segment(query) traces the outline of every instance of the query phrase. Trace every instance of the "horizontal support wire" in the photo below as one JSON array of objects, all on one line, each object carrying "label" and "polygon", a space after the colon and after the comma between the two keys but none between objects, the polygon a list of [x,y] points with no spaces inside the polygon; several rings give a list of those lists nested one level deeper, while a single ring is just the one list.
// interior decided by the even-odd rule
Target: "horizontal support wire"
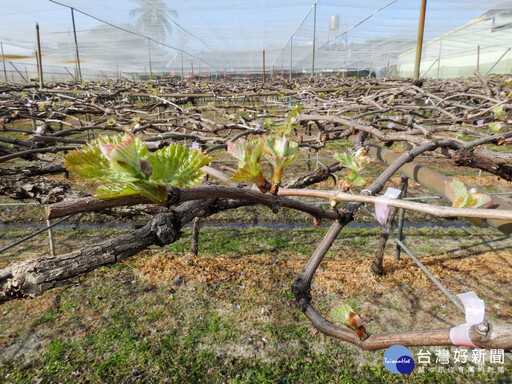
[{"label": "horizontal support wire", "polygon": [[0,203],[0,206],[24,206],[37,205],[41,205],[38,203],[32,202],[34,203]]}]

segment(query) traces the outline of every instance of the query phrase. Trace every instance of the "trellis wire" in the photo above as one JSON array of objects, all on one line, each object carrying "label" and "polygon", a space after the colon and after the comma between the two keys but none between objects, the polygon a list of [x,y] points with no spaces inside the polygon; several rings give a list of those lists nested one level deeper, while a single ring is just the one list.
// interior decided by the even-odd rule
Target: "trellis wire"
[{"label": "trellis wire", "polygon": [[17,206],[34,205],[41,205],[38,203],[0,203],[0,206]]},{"label": "trellis wire", "polygon": [[464,313],[465,313],[464,307],[458,299],[437,279],[420,261],[392,231],[386,227],[382,226],[386,231],[395,241],[408,255],[420,268],[427,276],[430,280],[434,282],[443,293]]},{"label": "trellis wire", "polygon": [[[384,229],[407,254],[420,268],[427,276],[449,299],[451,301],[464,313],[465,313],[464,307],[458,299],[437,279],[421,262],[406,246],[392,231],[385,226],[381,225]],[[373,216],[376,220],[376,215],[370,209],[363,205],[363,209]]]},{"label": "trellis wire", "polygon": [[[52,229],[51,220],[46,219],[48,234],[49,237],[50,251],[51,256],[55,256],[55,249]],[[22,206],[41,205],[38,203],[33,202],[31,203],[0,203],[0,206]],[[6,249],[0,250],[0,253],[4,251],[5,250],[10,249],[8,248]],[[27,240],[31,238],[30,236]]]},{"label": "trellis wire", "polygon": [[52,228],[71,217],[75,215],[68,215],[60,220],[51,224],[40,230],[36,231],[36,232],[25,237],[5,247],[0,249],[0,253],[2,253],[7,250],[28,240]]}]

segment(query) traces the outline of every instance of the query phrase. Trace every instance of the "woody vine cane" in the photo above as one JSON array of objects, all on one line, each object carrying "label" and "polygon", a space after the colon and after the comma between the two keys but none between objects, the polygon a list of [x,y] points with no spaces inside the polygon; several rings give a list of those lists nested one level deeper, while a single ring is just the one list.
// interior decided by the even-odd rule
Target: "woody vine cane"
[{"label": "woody vine cane", "polygon": [[[265,123],[265,129],[251,128],[251,122],[235,124],[242,134],[235,140],[223,140],[220,136],[212,139],[201,134],[188,136],[197,138],[200,143],[223,142],[222,146],[234,155],[238,168],[225,177],[207,164],[209,157],[184,147],[164,145],[157,141],[137,138],[144,132],[140,127],[130,127],[125,135],[99,139],[82,152],[91,151],[93,158],[84,169],[91,171],[90,165],[102,164],[96,176],[108,182],[109,187],[100,187],[96,197],[75,198],[48,207],[50,217],[111,207],[149,202],[171,205],[172,215],[160,216],[136,234],[101,245],[100,249],[107,258],[98,257],[98,249],[85,249],[81,254],[89,256],[90,262],[83,269],[65,274],[61,268],[65,259],[73,266],[72,260],[79,260],[80,254],[75,252],[61,259],[37,260],[10,266],[0,272],[4,300],[25,296],[33,296],[60,284],[75,275],[124,258],[151,244],[163,244],[178,240],[180,227],[192,217],[175,204],[188,202],[186,206],[195,215],[208,215],[222,210],[253,203],[265,204],[275,212],[284,206],[310,213],[317,220],[334,220],[333,226],[324,241],[308,263],[295,285],[301,307],[319,329],[337,337],[346,338],[366,349],[384,348],[387,342],[396,341],[397,335],[371,335],[364,318],[345,305],[332,308],[331,317],[338,325],[316,316],[308,290],[319,263],[343,226],[351,220],[362,202],[370,204],[392,174],[424,151],[431,151],[455,158],[455,154],[469,153],[473,162],[484,168],[484,159],[490,159],[489,153],[480,150],[477,145],[502,142],[510,137],[510,132],[500,132],[463,143],[455,138],[438,136],[433,128],[413,123],[410,127],[398,119],[391,128],[382,129],[383,124],[392,125],[381,118],[363,124],[356,120],[316,114],[304,114],[307,107],[284,120],[284,125]],[[373,151],[373,144],[361,141],[352,152],[342,152],[337,155],[339,163],[323,173],[321,169],[309,178],[303,178],[303,186],[326,177],[335,169],[346,168],[337,190],[292,190],[282,181],[283,173],[309,139],[321,146],[340,137],[346,137],[357,132],[366,132],[369,136],[385,143],[404,140],[414,143],[416,147],[402,155],[377,181],[358,194],[349,195],[344,192],[349,188],[357,190],[361,182],[360,172],[368,161],[365,152]],[[444,184],[443,194],[451,197],[453,208],[431,206],[400,201],[388,201],[393,205],[422,211],[440,217],[453,217],[464,216],[501,221],[511,219],[505,210],[481,209],[490,204],[498,205],[498,199],[493,199],[456,182]],[[192,158],[197,160],[197,167],[187,168],[200,176],[200,170],[231,184],[227,187],[211,184],[191,188],[183,184],[189,181],[179,169],[186,167]],[[448,343],[445,330],[406,333],[416,343]],[[329,200],[334,210],[326,210],[292,199],[299,195],[321,197]],[[299,137],[294,132],[303,124],[315,124],[321,133],[319,138]],[[487,324],[478,324],[481,331],[487,327],[490,343],[496,345],[495,335],[504,327]],[[72,163],[81,156],[70,154],[67,162],[71,169],[78,170],[80,162]],[[61,142],[62,136],[42,134],[45,143]],[[499,165],[487,168],[507,177],[507,167]],[[136,245],[132,250],[121,246],[128,238]],[[259,188],[254,189],[238,184],[245,181],[254,182]],[[442,113],[447,118],[457,120],[459,112]],[[164,141],[179,134],[162,132],[161,136]],[[157,121],[153,127],[150,123],[145,129],[160,128]],[[353,202],[343,208],[339,208],[340,202]],[[485,345],[476,337],[473,341],[480,346]],[[505,336],[498,345],[508,345]],[[24,154],[20,151],[19,156],[30,156],[35,153]],[[503,114],[497,110],[497,120]],[[59,274],[56,279],[53,272],[58,270]],[[179,171],[166,172],[167,168]]]}]

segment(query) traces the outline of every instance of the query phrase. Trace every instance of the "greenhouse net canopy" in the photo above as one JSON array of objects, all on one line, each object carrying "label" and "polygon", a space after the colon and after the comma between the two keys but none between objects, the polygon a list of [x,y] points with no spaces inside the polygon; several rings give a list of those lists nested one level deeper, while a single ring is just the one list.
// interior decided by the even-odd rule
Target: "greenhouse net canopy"
[{"label": "greenhouse net canopy", "polygon": [[[412,76],[414,64],[421,4],[421,0],[369,0],[365,1],[331,0],[306,1],[296,0],[227,0],[223,1],[115,0],[108,1],[88,0],[3,0],[0,16],[0,38],[5,80],[37,77],[37,52],[36,23],[39,28],[43,72],[51,76],[70,80],[79,74],[85,78],[94,76],[115,77],[139,77],[146,74],[188,76],[193,75],[260,74],[264,71],[278,75],[322,73],[371,73],[377,76]],[[512,65],[512,1],[451,0],[428,0],[426,9],[423,53],[421,65],[421,76],[446,77],[469,76],[477,69],[484,73],[510,73]]]}]

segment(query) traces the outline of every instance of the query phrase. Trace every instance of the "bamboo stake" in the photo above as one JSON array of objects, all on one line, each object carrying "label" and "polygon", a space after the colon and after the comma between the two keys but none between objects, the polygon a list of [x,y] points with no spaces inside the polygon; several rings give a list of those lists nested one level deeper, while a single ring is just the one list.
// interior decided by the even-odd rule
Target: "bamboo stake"
[{"label": "bamboo stake", "polygon": [[51,256],[55,256],[55,252],[54,241],[51,223],[51,220],[47,219],[46,221],[48,230],[49,241],[50,247],[50,252]]},{"label": "bamboo stake", "polygon": [[1,53],[2,55],[3,69],[5,80],[5,82],[8,82],[6,67],[5,60],[4,52],[3,48],[3,44],[4,43],[0,42]]},{"label": "bamboo stake", "polygon": [[426,4],[427,0],[422,0],[421,6],[418,32],[415,63],[414,76],[415,79],[419,79],[420,69],[421,56],[422,52],[423,38],[425,18],[426,8]]},{"label": "bamboo stake", "polygon": [[262,71],[262,82],[265,83],[265,75],[266,77],[265,68],[265,50],[263,50],[262,57],[263,64]]},{"label": "bamboo stake", "polygon": [[42,57],[41,50],[40,37],[39,26],[37,22],[36,25],[36,29],[37,49],[37,53],[38,71],[39,83],[39,87],[42,91],[43,87],[43,78]]},{"label": "bamboo stake", "polygon": [[317,3],[316,1],[314,5],[313,22],[313,32],[312,51],[312,62],[311,73],[311,77],[314,77],[315,73],[315,60],[316,40],[316,31],[317,7]]},{"label": "bamboo stake", "polygon": [[82,77],[80,61],[78,45],[77,40],[76,30],[74,14],[74,8],[71,7],[72,24],[73,28],[74,39],[76,52],[76,56],[78,73],[78,77],[79,81],[82,81]]}]

